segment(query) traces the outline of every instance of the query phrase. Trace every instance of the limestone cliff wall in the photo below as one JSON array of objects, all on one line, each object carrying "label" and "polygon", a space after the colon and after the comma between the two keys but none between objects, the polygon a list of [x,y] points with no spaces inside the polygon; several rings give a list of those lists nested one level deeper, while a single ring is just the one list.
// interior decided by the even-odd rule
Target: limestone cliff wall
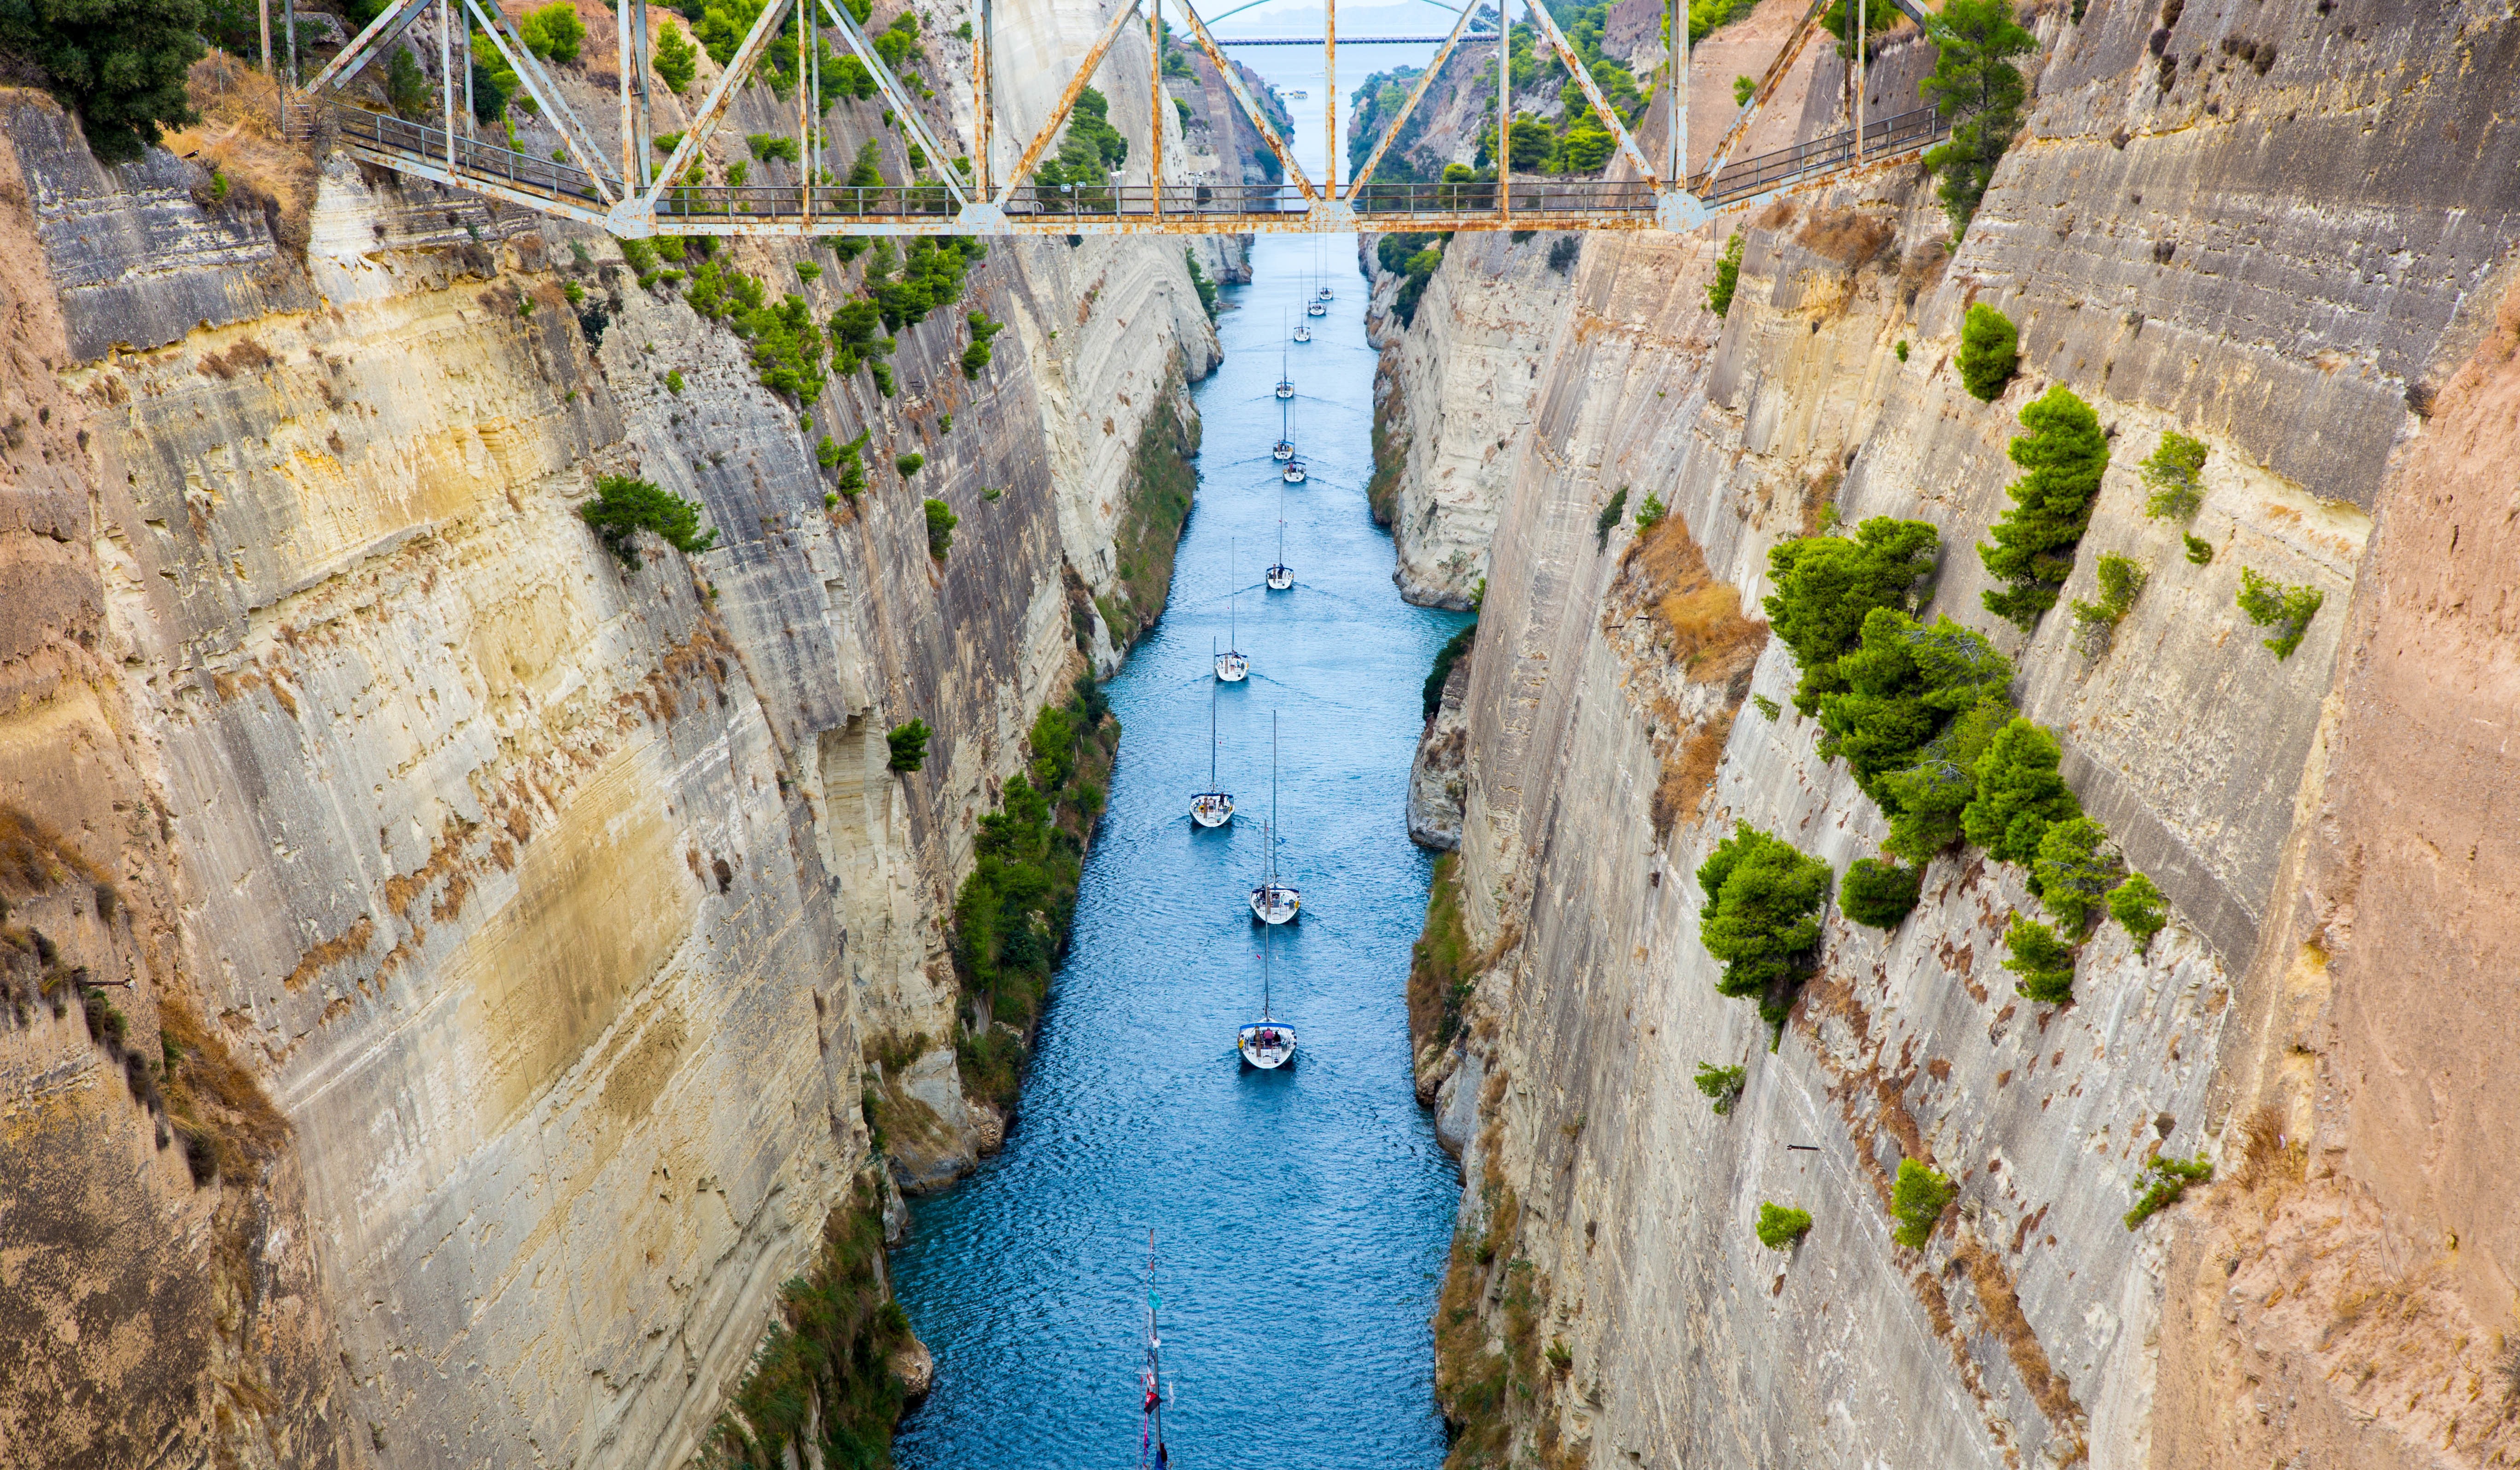
[{"label": "limestone cliff wall", "polygon": [[[1558,319],[1530,340],[1529,424],[1502,474],[1469,688],[1460,899],[1473,948],[1492,958],[1459,1035],[1420,1052],[1443,1135],[1465,1153],[1464,1240],[1439,1326],[1439,1380],[1492,1352],[1539,1402],[1510,1431],[1541,1451],[1649,1463],[2492,1463],[2520,1433],[2490,1359],[2512,1317],[2508,1167],[2482,1152],[2511,1080],[2470,978],[2492,971],[2500,875],[2475,813],[2508,780],[2486,745],[2507,659],[2492,643],[2498,546],[2472,509],[2508,451],[2509,291],[2520,212],[2491,78],[2520,74],[2520,29],[2483,12],[2447,27],[2409,13],[2187,6],[2155,60],[2151,8],[2053,17],[2037,110],[1958,251],[1916,167],[1885,167],[1748,220],[1739,294],[1723,320],[1702,304],[1716,241],[1636,236],[1587,243]],[[1998,964],[2008,914],[2035,909],[2018,869],[1970,854],[1933,864],[1919,910],[1889,935],[1829,917],[1820,965],[1773,1052],[1751,1006],[1716,997],[1691,872],[1736,820],[1774,830],[1841,869],[1887,835],[1878,814],[1791,711],[1792,658],[1717,616],[1726,585],[1755,616],[1769,549],[1833,512],[1930,519],[1946,544],[1931,608],[1987,631],[2015,661],[2023,711],[2062,735],[2082,803],[2173,899],[2175,924],[2139,955],[2113,925],[2085,950],[2070,1008],[2019,1002]],[[2026,639],[1982,612],[1975,543],[2002,510],[2020,407],[2058,381],[2093,404],[2114,453],[2067,598],[2090,598],[2097,553],[2134,556],[2151,579],[2113,641],[2087,653],[2060,612]],[[2170,427],[2209,443],[2201,567],[2143,510],[2136,466]],[[1992,405],[1962,393],[1948,363],[1969,302],[2000,304],[2024,330],[2023,375]],[[2242,566],[2325,594],[2300,650],[2278,661],[2233,604]],[[1921,1253],[1889,1240],[1888,1176],[1909,1155],[1960,1180],[1959,1205]],[[2146,1157],[2205,1150],[2219,1182],[2134,1232],[2120,1224]],[[1621,487],[1662,499],[1680,526],[1599,534],[1596,515]],[[1816,1227],[1791,1254],[1761,1249],[1750,1227],[1763,1200],[1810,1209]],[[1699,1062],[1748,1067],[1744,1099],[1720,1117],[1690,1083]],[[1414,366],[1395,390],[1412,405],[1436,395]],[[2419,136],[2481,151],[2452,169]]]},{"label": "limestone cliff wall", "polygon": [[[912,1085],[949,1124],[905,1173],[936,1182],[1000,1135],[954,1082],[950,900],[1036,710],[1116,652],[1091,599],[1122,597],[1114,542],[1138,534],[1131,491],[1150,423],[1196,425],[1186,392],[1218,351],[1176,242],[994,242],[960,305],[901,331],[889,397],[861,370],[807,411],[760,385],[747,344],[666,290],[641,290],[613,243],[330,159],[291,245],[247,200],[212,201],[202,171],[168,155],[103,171],[49,101],[7,93],[0,206],[8,236],[7,713],[0,715],[0,805],[33,836],[12,904],[12,993],[37,998],[0,1022],[0,1136],[14,1275],[0,1461],[131,1464],[136,1444],[267,1464],[675,1464],[692,1452],[868,1157],[861,1051],[926,1038]],[[193,1012],[233,1091],[198,1103],[248,1150],[207,1180],[153,1110],[169,1009]],[[698,503],[716,545],[689,558],[647,536],[636,571],[611,557],[575,513],[601,474],[637,474]],[[803,279],[800,247],[736,245],[721,257],[828,317],[865,263]],[[815,444],[871,430],[866,494],[838,499]],[[934,729],[923,771],[889,773],[885,731],[915,717]],[[123,1007],[127,1038],[91,1042],[72,969]],[[969,309],[1011,325],[976,379],[958,367]],[[922,499],[961,516],[950,557],[931,558]]]}]

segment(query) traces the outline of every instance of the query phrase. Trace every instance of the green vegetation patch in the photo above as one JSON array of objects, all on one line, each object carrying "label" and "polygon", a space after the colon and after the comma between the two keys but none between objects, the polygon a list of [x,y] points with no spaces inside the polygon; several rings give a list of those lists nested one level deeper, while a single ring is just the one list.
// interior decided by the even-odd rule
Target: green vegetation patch
[{"label": "green vegetation patch", "polygon": [[2059,1004],[2071,1002],[2075,961],[2074,950],[2048,926],[2015,914],[2005,936],[2007,956],[2002,966],[2016,976],[2015,994],[2041,1003]]},{"label": "green vegetation patch", "polygon": [[642,479],[618,475],[600,478],[596,497],[578,507],[581,517],[628,570],[637,571],[643,564],[633,537],[638,530],[650,531],[687,555],[701,555],[716,544],[717,530],[699,530],[700,506]]},{"label": "green vegetation patch", "polygon": [[1960,347],[1954,364],[1967,391],[1984,403],[1998,399],[2016,372],[2019,358],[2017,328],[2006,315],[1984,302],[1970,305],[1963,319]]},{"label": "green vegetation patch", "polygon": [[2174,430],[2166,432],[2154,451],[2139,467],[2139,476],[2147,489],[2146,515],[2153,517],[2187,521],[2201,509],[2203,497],[2201,472],[2209,454],[2203,442]]},{"label": "green vegetation patch", "polygon": [[1695,878],[1706,900],[1700,911],[1700,940],[1709,953],[1727,965],[1715,988],[1724,997],[1761,997],[1763,1017],[1780,1026],[1794,990],[1808,971],[1820,935],[1820,915],[1831,889],[1833,875],[1825,862],[1802,854],[1785,841],[1743,823],[1699,867]]},{"label": "green vegetation patch", "polygon": [[2081,817],[2079,803],[2060,776],[2062,746],[2053,734],[2027,719],[2015,717],[1998,731],[1975,766],[1976,794],[1961,815],[1966,839],[2000,860],[2027,865],[2035,862],[2049,825]]},{"label": "green vegetation patch", "polygon": [[1792,651],[1801,675],[1793,702],[1804,716],[1817,715],[1823,696],[1846,689],[1837,661],[1858,646],[1868,617],[1875,608],[1913,609],[1923,581],[1931,576],[1940,548],[1939,535],[1928,521],[1873,517],[1859,524],[1853,537],[1823,535],[1791,540],[1771,549],[1768,573],[1776,591],[1763,601],[1773,635]]},{"label": "green vegetation patch", "polygon": [[1989,531],[1993,543],[1977,547],[1988,572],[2006,587],[1983,594],[1985,608],[2027,632],[2055,601],[2068,575],[2110,457],[2107,438],[2090,406],[2060,383],[2023,410],[2020,420],[2029,432],[2011,439],[2008,458],[2028,471],[2007,489],[2012,506]]},{"label": "green vegetation patch", "polygon": [[1115,536],[1119,587],[1116,596],[1104,600],[1105,619],[1113,646],[1124,650],[1160,617],[1168,593],[1179,537],[1191,508],[1197,477],[1192,463],[1198,449],[1197,425],[1179,415],[1180,370],[1177,360],[1154,409],[1149,415],[1133,459],[1129,487]]},{"label": "green vegetation patch", "polygon": [[1461,904],[1459,854],[1445,854],[1435,861],[1422,933],[1413,948],[1407,993],[1412,1040],[1416,1048],[1450,1043],[1460,1030],[1462,1008],[1473,989],[1479,972]]},{"label": "green vegetation patch", "polygon": [[1957,241],[1965,231],[2004,152],[2020,130],[2028,83],[2012,59],[2038,50],[2037,38],[2015,21],[2006,0],[1952,0],[1925,27],[1937,48],[1937,67],[1920,88],[1942,114],[1955,120],[1949,139],[1923,156],[1926,168],[1941,175],[1940,196]]},{"label": "green vegetation patch", "polygon": [[923,769],[927,744],[932,733],[922,720],[914,719],[891,729],[887,734],[888,755],[887,769],[895,773],[912,773]]},{"label": "green vegetation patch", "polygon": [[2144,873],[2137,872],[2132,874],[2109,895],[2108,906],[2111,914],[2125,928],[2136,943],[2138,953],[2147,954],[2151,940],[2167,922],[2166,905],[2157,887]]},{"label": "green vegetation patch", "polygon": [[1812,1226],[1812,1218],[1808,1211],[1762,1201],[1755,1228],[1757,1236],[1763,1246],[1777,1250],[1791,1250]]},{"label": "green vegetation patch", "polygon": [[1717,1116],[1728,1116],[1737,1103],[1746,1087],[1746,1067],[1739,1065],[1719,1067],[1711,1063],[1699,1062],[1694,1077],[1695,1088],[1709,1099],[1711,1109]]},{"label": "green vegetation patch", "polygon": [[1736,231],[1728,241],[1717,258],[1713,279],[1706,289],[1706,302],[1708,309],[1720,318],[1729,317],[1729,311],[1736,293],[1744,247],[1744,236]]},{"label": "green vegetation patch", "polygon": [[2242,586],[2236,595],[2237,607],[2258,626],[2273,628],[2274,635],[2263,641],[2263,646],[2273,651],[2279,660],[2288,659],[2300,644],[2311,621],[2323,602],[2324,592],[2308,585],[2284,585],[2243,565]]},{"label": "green vegetation patch", "polygon": [[2080,816],[2051,824],[2043,837],[2033,864],[2033,886],[2068,935],[2083,935],[2096,921],[2109,895],[2125,875],[2124,865],[2108,847],[2107,834],[2098,822]]},{"label": "green vegetation patch", "polygon": [[1437,652],[1421,689],[1422,718],[1432,720],[1440,706],[1443,688],[1457,662],[1470,652],[1478,625],[1473,621],[1460,629]]},{"label": "green vegetation patch", "polygon": [[1919,902],[1920,870],[1868,858],[1854,861],[1841,878],[1839,900],[1841,912],[1856,922],[1886,930],[1895,929]]},{"label": "green vegetation patch", "polygon": [[1953,1180],[1914,1158],[1904,1158],[1894,1180],[1891,1214],[1895,1223],[1894,1241],[1908,1249],[1922,1250],[1957,1191]]},{"label": "green vegetation patch", "polygon": [[2145,1176],[2138,1176],[2138,1197],[2135,1206],[2122,1218],[2126,1228],[2133,1232],[2154,1214],[2181,1199],[2189,1185],[2210,1180],[2214,1170],[2203,1153],[2199,1152],[2192,1160],[2182,1160],[2167,1155],[2155,1156]]}]

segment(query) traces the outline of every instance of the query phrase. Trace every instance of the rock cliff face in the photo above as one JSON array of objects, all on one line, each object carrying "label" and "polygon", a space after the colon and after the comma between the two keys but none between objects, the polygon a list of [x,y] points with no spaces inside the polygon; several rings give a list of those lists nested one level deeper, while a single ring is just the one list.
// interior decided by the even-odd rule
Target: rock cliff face
[{"label": "rock cliff face", "polygon": [[[858,371],[808,412],[760,385],[750,346],[668,290],[641,289],[614,244],[332,159],[303,221],[302,257],[253,206],[209,200],[202,171],[168,155],[104,171],[46,99],[1,93],[0,200],[7,318],[0,574],[7,577],[0,776],[9,1014],[0,1016],[0,1215],[14,1243],[0,1318],[0,1460],[68,1466],[236,1455],[257,1464],[678,1464],[692,1452],[869,1158],[860,1057],[878,1043],[914,1056],[903,1086],[941,1119],[904,1174],[937,1182],[1001,1136],[999,1119],[964,1104],[951,1043],[961,1022],[945,926],[977,823],[1021,761],[1031,717],[1162,604],[1114,551],[1149,535],[1137,485],[1146,462],[1196,444],[1187,390],[1218,350],[1176,242],[994,242],[959,304],[900,333],[894,396]],[[600,474],[635,474],[698,503],[716,545],[689,558],[645,536],[637,570],[610,557],[575,513]],[[737,245],[719,257],[831,314],[855,270],[794,247]],[[866,494],[839,498],[815,446],[871,430]],[[976,378],[960,370],[966,309],[1011,325]],[[921,772],[889,772],[886,731],[916,717],[935,731]],[[922,499],[961,516],[949,557],[932,558]]]},{"label": "rock cliff face", "polygon": [[[1460,240],[1391,352],[1415,465],[1500,457],[1490,539],[1401,518],[1403,577],[1437,545],[1489,579],[1469,683],[1458,915],[1482,971],[1457,1030],[1420,1035],[1421,1081],[1471,1182],[1438,1328],[1438,1389],[1483,1444],[1608,1464],[2484,1464],[2520,1450],[2520,1414],[2494,1356],[2515,1311],[2504,1100],[2514,1093],[2494,975],[2510,879],[2484,816],[2513,783],[2491,712],[2510,676],[2482,486],[2509,478],[2519,199],[2493,78],[2520,75],[2520,31],[2504,17],[2190,5],[2048,16],[2037,108],[1958,250],[1916,166],[1885,166],[1748,219],[1739,290],[1725,319],[1704,308],[1717,238],[1588,241],[1555,316],[1525,340],[1527,429],[1430,445],[1437,339],[1521,304]],[[1828,914],[1818,966],[1774,1049],[1751,1005],[1716,996],[1692,870],[1737,821],[1776,832],[1841,870],[1887,835],[1880,815],[1790,708],[1794,662],[1754,625],[1771,548],[1833,514],[1928,519],[1945,544],[1929,609],[1985,630],[2014,662],[2021,710],[2060,735],[2081,803],[2172,900],[2173,925],[2140,952],[2112,924],[2083,950],[2070,1007],[2021,1001],[1999,966],[2009,914],[2039,912],[2020,869],[1965,848],[1929,866],[1918,910],[1888,934]],[[2003,507],[2020,409],[2055,382],[2091,402],[2113,455],[2066,599],[2092,599],[2098,554],[2134,557],[2151,578],[2112,640],[2086,651],[2062,603],[2027,639],[1983,611],[1977,543]],[[2136,467],[2172,428],[2208,444],[2200,566],[2144,508]],[[2022,375],[1991,405],[1963,393],[1949,363],[1968,304],[1996,304],[2022,327]],[[1959,1182],[1958,1202],[1921,1252],[1890,1240],[1889,1179],[1903,1157],[1930,1161]],[[2299,650],[2279,660],[2234,604],[2243,566],[2324,595]],[[2134,1231],[2121,1223],[2148,1158],[2206,1152],[2217,1180]],[[1765,1201],[1809,1209],[1815,1225],[1791,1253],[1761,1248],[1751,1226]],[[1724,1116],[1691,1085],[1698,1064],[1746,1066],[1746,1092]],[[1649,491],[1673,517],[1640,536],[1631,513]],[[1622,488],[1631,519],[1602,533],[1597,517]]]}]

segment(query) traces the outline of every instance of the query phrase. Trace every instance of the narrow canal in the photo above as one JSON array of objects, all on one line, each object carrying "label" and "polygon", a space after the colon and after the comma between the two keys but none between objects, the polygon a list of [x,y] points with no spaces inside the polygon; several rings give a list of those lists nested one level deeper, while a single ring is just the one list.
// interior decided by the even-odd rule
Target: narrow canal
[{"label": "narrow canal", "polygon": [[[1403,604],[1390,581],[1391,548],[1366,512],[1372,371],[1353,239],[1259,238],[1252,286],[1228,289],[1223,367],[1195,391],[1204,425],[1199,483],[1166,614],[1108,688],[1124,733],[1104,824],[1082,880],[1070,957],[1059,975],[1010,1146],[951,1192],[919,1205],[894,1262],[899,1295],[939,1364],[934,1395],[904,1423],[895,1453],[904,1467],[988,1470],[1134,1464],[1148,1230],[1155,1231],[1174,1460],[1185,1467],[1435,1467],[1446,1446],[1431,1401],[1430,1313],[1447,1250],[1458,1178],[1412,1094],[1403,986],[1427,893],[1429,861],[1406,839],[1402,808],[1429,659],[1463,618]],[[1273,712],[1280,718],[1280,871],[1303,891],[1304,917],[1270,934],[1276,1015],[1300,1029],[1300,1064],[1290,1073],[1240,1072],[1233,1034],[1260,1005],[1262,941],[1245,902],[1264,869]],[[1274,382],[1318,260],[1338,295],[1309,343],[1287,347],[1296,444],[1313,475],[1282,496],[1292,592],[1263,592],[1281,514]],[[1194,830],[1187,802],[1208,783],[1211,648],[1234,639],[1253,660],[1248,683],[1218,689],[1219,780],[1238,806],[1229,829]]]}]

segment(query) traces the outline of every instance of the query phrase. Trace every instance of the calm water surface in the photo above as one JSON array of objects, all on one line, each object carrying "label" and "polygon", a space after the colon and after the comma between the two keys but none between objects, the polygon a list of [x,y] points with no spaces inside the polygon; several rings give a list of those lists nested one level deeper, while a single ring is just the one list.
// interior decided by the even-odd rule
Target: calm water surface
[{"label": "calm water surface", "polygon": [[[1009,1148],[950,1193],[919,1205],[894,1264],[899,1296],[938,1362],[937,1388],[897,1440],[901,1465],[968,1470],[1135,1465],[1147,1230],[1156,1230],[1174,1459],[1184,1467],[1436,1467],[1445,1446],[1430,1393],[1429,1318],[1458,1194],[1457,1175],[1412,1096],[1403,988],[1430,867],[1404,834],[1403,805],[1425,668],[1462,617],[1404,605],[1390,582],[1391,547],[1366,513],[1372,365],[1352,239],[1259,241],[1252,287],[1228,290],[1223,368],[1196,391],[1205,430],[1198,490],[1166,614],[1108,689],[1125,730],[1104,827],[1085,873],[1073,933]],[[1272,934],[1276,1015],[1298,1026],[1303,1049],[1292,1074],[1239,1073],[1232,1039],[1260,1003],[1260,940],[1244,903],[1264,865],[1272,711],[1281,716],[1281,872],[1303,889],[1305,917]],[[1276,547],[1279,348],[1317,257],[1331,263],[1337,299],[1311,343],[1289,348],[1298,444],[1314,478],[1282,495],[1292,593],[1258,588]],[[1220,780],[1239,808],[1229,829],[1193,830],[1187,798],[1207,786],[1211,649],[1229,638],[1229,608],[1253,676],[1219,694]]]}]

